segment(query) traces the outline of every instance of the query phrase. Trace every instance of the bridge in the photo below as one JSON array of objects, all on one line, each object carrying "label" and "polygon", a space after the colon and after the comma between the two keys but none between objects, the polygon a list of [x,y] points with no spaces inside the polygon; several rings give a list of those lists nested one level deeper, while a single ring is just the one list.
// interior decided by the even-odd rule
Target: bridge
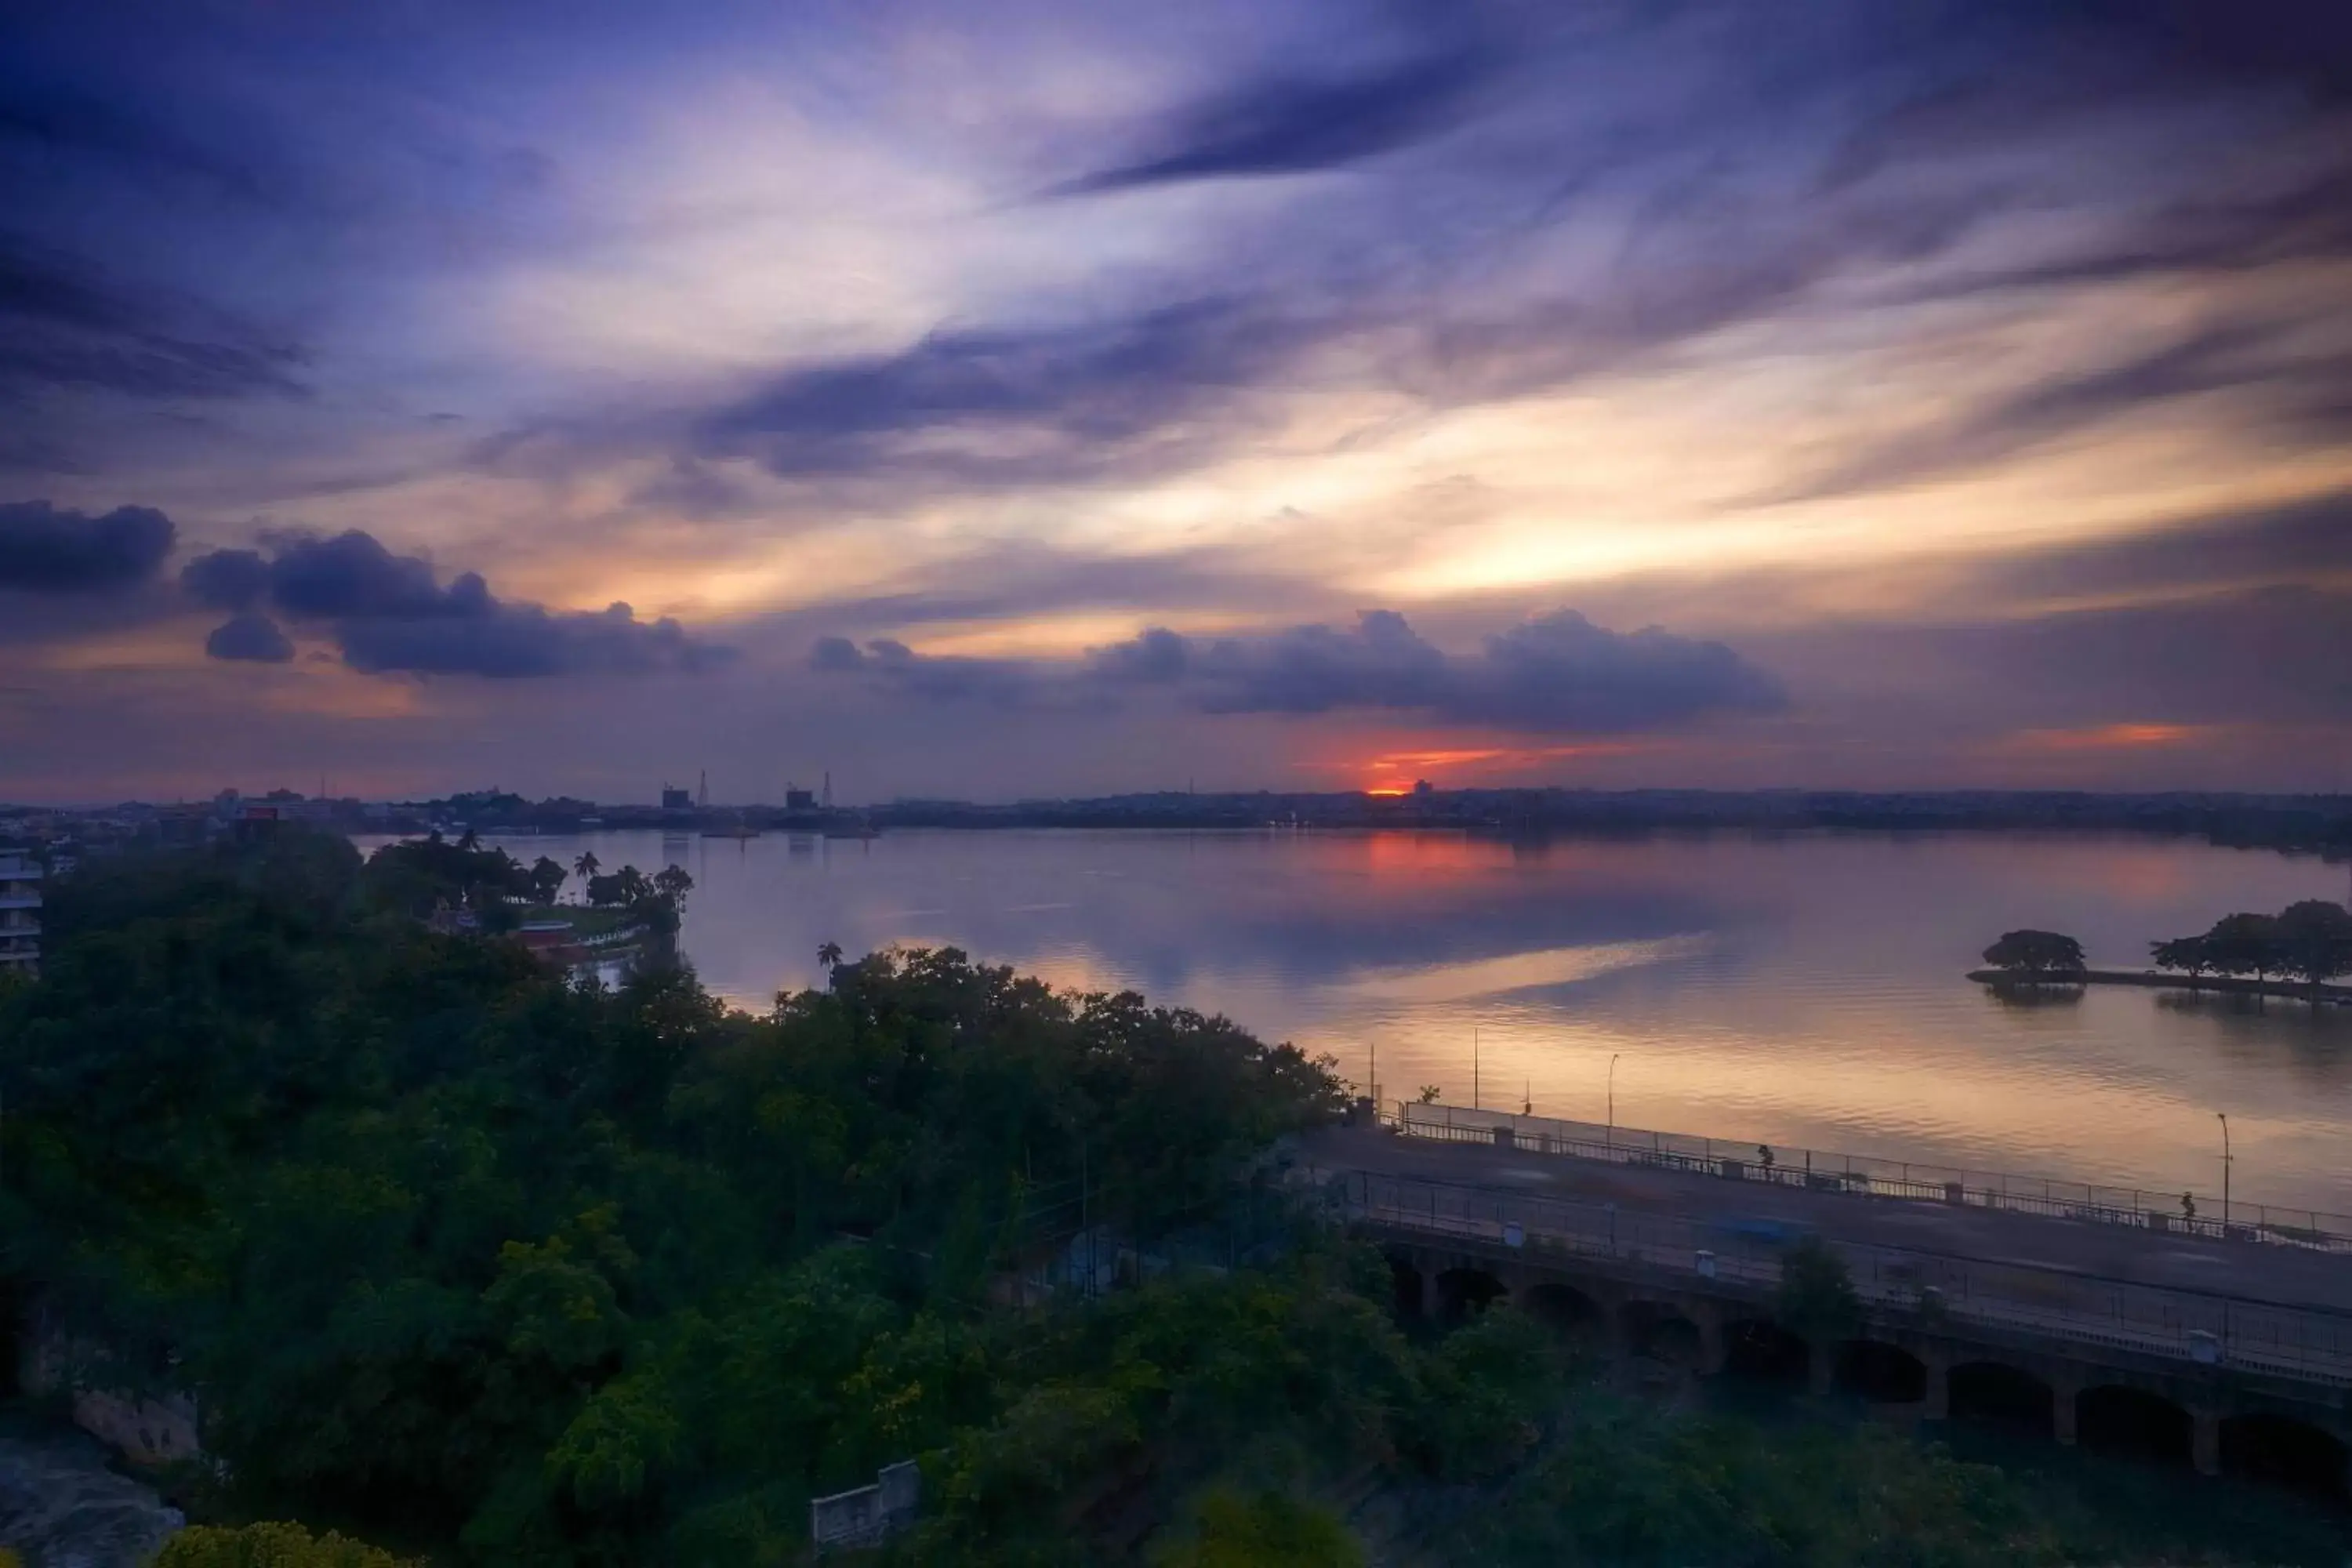
[{"label": "bridge", "polygon": [[[1937,1181],[1888,1193],[1847,1179],[1798,1180],[1747,1145],[1707,1163],[1639,1142],[1591,1143],[1535,1119],[1415,1107],[1381,1125],[1328,1129],[1301,1145],[1292,1173],[1384,1248],[1406,1310],[1449,1319],[1506,1298],[1618,1355],[1645,1355],[1707,1376],[1728,1369],[1845,1393],[1913,1418],[1980,1417],[2219,1472],[2276,1479],[2352,1500],[2352,1266],[2326,1217],[2183,1227],[2150,1211],[2034,1200],[2006,1207],[1967,1185]],[[1862,1323],[1829,1338],[1779,1321],[1781,1270],[1790,1246],[1810,1236],[1843,1258],[1864,1310]]]}]

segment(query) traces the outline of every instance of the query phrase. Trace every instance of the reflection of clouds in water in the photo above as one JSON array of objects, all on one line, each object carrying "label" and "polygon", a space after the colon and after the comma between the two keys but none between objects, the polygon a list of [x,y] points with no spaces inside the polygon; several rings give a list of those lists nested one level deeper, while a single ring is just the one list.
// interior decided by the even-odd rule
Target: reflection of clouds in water
[{"label": "reflection of clouds in water", "polygon": [[1340,984],[1338,989],[1367,1000],[1423,1004],[1463,1000],[1545,986],[1568,984],[1622,970],[1698,955],[1713,945],[1706,934],[1688,934],[1658,940],[1549,949],[1372,974]]}]

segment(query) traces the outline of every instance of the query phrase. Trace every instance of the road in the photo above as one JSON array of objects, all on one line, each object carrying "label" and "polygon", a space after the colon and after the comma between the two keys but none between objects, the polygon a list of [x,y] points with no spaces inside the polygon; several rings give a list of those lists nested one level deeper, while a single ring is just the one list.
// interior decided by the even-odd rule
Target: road
[{"label": "road", "polygon": [[1909,1199],[1867,1196],[1611,1163],[1570,1156],[1405,1137],[1385,1129],[1331,1128],[1303,1139],[1298,1158],[1318,1166],[1469,1186],[1582,1204],[1614,1204],[1621,1213],[1712,1222],[1764,1220],[1817,1232],[1828,1239],[2277,1305],[2352,1313],[2352,1257],[2267,1243],[2200,1239],[2125,1226]]}]

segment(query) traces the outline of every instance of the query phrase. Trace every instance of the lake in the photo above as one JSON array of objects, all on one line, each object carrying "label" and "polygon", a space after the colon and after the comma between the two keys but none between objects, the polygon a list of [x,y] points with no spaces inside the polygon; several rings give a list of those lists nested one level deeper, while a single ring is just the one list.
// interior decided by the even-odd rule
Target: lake
[{"label": "lake", "polygon": [[818,946],[952,945],[1070,987],[1140,990],[1154,1002],[1224,1013],[1255,1032],[1335,1057],[1341,1075],[1365,1084],[1374,1047],[1384,1100],[1435,1086],[1444,1100],[1598,1121],[1608,1116],[1612,1058],[1617,1124],[2135,1185],[2173,1194],[2221,1189],[2220,1111],[2230,1116],[2236,1197],[2352,1214],[2352,1010],[2114,987],[2032,1006],[2002,1001],[1961,977],[2001,930],[2028,925],[2076,934],[2095,965],[2142,968],[2149,941],[2199,931],[2229,911],[2347,895],[2344,867],[2181,841],[2015,835],[1728,834],[1511,844],[1443,833],[1008,831],[890,833],[868,842],[773,836],[740,841],[640,833],[499,839],[525,860],[545,852],[568,864],[588,845],[606,866],[683,864],[696,878],[680,942],[712,990],[751,1009],[821,979]]}]

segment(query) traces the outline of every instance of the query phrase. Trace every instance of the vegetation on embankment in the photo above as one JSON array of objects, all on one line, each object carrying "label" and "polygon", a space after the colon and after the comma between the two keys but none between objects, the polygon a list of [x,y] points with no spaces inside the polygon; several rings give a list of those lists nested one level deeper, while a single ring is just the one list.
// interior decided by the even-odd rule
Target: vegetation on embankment
[{"label": "vegetation on embankment", "polygon": [[0,1286],[48,1302],[111,1355],[98,1374],[130,1388],[195,1387],[218,1467],[166,1479],[205,1523],[299,1520],[304,1526],[190,1537],[181,1555],[226,1563],[370,1562],[352,1540],[436,1562],[569,1568],[793,1563],[805,1550],[809,1501],[911,1457],[924,1472],[922,1519],[889,1554],[907,1563],[1335,1563],[1376,1548],[1386,1560],[1516,1563],[2001,1563],[2194,1555],[2222,1540],[2251,1559],[2300,1556],[2300,1536],[2225,1538],[2040,1501],[1994,1471],[1895,1437],[1826,1426],[1797,1442],[1751,1424],[1633,1410],[1584,1385],[1550,1330],[1504,1309],[1442,1335],[1398,1320],[1382,1260],[1305,1217],[1241,1263],[1018,1312],[992,1305],[992,1286],[1086,1215],[1160,1254],[1188,1231],[1278,1205],[1250,1184],[1254,1156],[1279,1134],[1332,1113],[1341,1089],[1318,1065],[1216,1020],[1123,996],[1070,996],[950,952],[868,957],[757,1016],[720,1008],[684,972],[647,974],[614,992],[551,975],[509,942],[436,934],[381,898],[348,846],[292,833],[263,846],[134,863],[59,884],[45,977],[0,999]]}]

